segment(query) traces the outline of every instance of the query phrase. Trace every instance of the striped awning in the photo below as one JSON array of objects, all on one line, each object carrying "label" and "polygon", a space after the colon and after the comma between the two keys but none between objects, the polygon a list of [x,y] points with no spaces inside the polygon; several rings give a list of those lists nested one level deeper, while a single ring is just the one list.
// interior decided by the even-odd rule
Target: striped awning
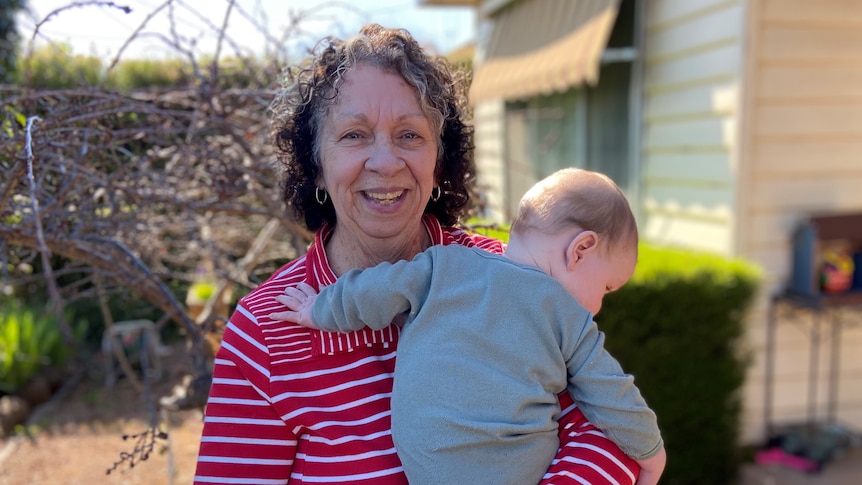
[{"label": "striped awning", "polygon": [[520,0],[512,3],[490,17],[492,31],[484,53],[484,61],[476,67],[470,93],[471,104],[491,99],[513,100],[562,91],[583,83],[595,84],[598,80],[599,64],[617,16],[619,0]]}]

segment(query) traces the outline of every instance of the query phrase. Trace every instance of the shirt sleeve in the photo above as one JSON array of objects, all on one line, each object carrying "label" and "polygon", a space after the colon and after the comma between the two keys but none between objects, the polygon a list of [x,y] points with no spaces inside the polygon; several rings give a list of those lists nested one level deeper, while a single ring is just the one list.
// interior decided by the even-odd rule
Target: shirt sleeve
[{"label": "shirt sleeve", "polygon": [[582,330],[570,339],[563,339],[569,378],[567,389],[587,419],[599,428],[630,457],[637,460],[647,459],[659,452],[663,445],[655,414],[648,406],[635,385],[633,376],[624,373],[619,363],[604,349],[604,334],[599,331],[589,312],[577,312],[578,317],[585,317],[582,322],[572,322],[572,327]]},{"label": "shirt sleeve", "polygon": [[194,484],[232,484],[285,483],[290,475],[297,447],[296,438],[276,412],[266,394],[269,388],[269,357],[258,326],[251,321],[246,310],[238,308],[227,327],[214,363],[213,381],[206,408]]},{"label": "shirt sleeve", "polygon": [[376,330],[388,327],[397,315],[408,312],[408,321],[417,313],[428,296],[437,246],[419,254],[411,261],[400,261],[396,263],[383,263],[367,269],[354,269],[344,274],[333,284],[321,289],[312,309],[312,318],[316,326],[322,330],[332,332],[346,332],[358,330],[366,326]]},{"label": "shirt sleeve", "polygon": [[610,485],[634,485],[639,475],[640,469],[637,462],[625,454],[595,426],[586,419],[582,412],[574,403],[568,392],[564,391],[558,395],[561,406],[561,414],[558,421],[560,446],[556,455],[539,485],[583,485],[584,483]]}]

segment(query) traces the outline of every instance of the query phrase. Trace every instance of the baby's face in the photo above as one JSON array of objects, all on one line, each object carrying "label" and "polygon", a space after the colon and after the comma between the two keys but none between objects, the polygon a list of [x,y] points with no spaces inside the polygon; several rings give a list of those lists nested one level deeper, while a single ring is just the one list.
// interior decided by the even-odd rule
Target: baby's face
[{"label": "baby's face", "polygon": [[598,313],[602,306],[603,298],[607,293],[617,290],[630,279],[636,266],[637,254],[636,245],[629,248],[615,248],[611,250],[594,251],[588,254],[575,266],[575,270],[570,272],[564,285],[580,304],[594,315]]}]

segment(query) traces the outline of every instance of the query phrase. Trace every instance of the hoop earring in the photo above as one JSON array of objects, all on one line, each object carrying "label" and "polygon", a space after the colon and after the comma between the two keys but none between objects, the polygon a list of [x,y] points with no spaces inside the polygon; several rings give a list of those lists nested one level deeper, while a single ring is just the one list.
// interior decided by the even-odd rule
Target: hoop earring
[{"label": "hoop earring", "polygon": [[435,186],[432,190],[431,197],[431,201],[433,202],[437,202],[440,198],[442,194],[442,190],[441,190],[440,186]]},{"label": "hoop earring", "polygon": [[[327,202],[328,198],[328,194],[325,190],[318,187],[316,187],[315,190],[315,198],[317,202],[319,205],[323,205]],[[322,192],[322,197],[321,195]]]}]

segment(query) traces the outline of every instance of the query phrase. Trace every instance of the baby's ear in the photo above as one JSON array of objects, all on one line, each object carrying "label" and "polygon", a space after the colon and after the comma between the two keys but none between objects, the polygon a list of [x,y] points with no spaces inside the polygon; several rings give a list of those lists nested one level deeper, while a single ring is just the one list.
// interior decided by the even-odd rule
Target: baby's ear
[{"label": "baby's ear", "polygon": [[566,265],[568,270],[573,270],[578,262],[580,262],[586,257],[597,250],[599,240],[596,231],[586,230],[575,235],[568,244],[566,250]]}]

